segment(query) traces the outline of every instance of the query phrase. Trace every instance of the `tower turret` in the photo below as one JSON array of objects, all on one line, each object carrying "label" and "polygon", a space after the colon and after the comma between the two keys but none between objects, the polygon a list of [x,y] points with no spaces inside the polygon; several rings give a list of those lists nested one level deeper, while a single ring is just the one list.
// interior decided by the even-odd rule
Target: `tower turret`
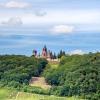
[{"label": "tower turret", "polygon": [[33,52],[33,56],[37,57],[37,50],[34,49]]}]

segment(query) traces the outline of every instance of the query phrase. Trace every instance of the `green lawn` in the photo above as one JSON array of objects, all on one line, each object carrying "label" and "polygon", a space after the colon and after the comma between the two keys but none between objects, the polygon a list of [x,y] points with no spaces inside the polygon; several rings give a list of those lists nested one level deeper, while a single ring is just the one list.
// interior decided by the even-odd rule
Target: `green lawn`
[{"label": "green lawn", "polygon": [[5,99],[9,98],[11,91],[7,89],[4,89],[0,88],[0,100],[7,100]]},{"label": "green lawn", "polygon": [[17,92],[15,90],[4,88],[0,88],[0,100],[14,100],[16,96]]},{"label": "green lawn", "polygon": [[41,95],[29,93],[21,92],[17,92],[14,90],[10,90],[3,88],[1,88],[0,91],[0,100],[83,100],[81,99],[80,99],[72,97],[71,98],[63,97],[51,96]]},{"label": "green lawn", "polygon": [[76,98],[76,99],[72,97],[72,98],[63,97],[51,96],[42,95],[34,94],[26,93],[20,92],[19,94],[18,92],[18,96],[17,94],[16,100],[83,100],[81,99]]}]

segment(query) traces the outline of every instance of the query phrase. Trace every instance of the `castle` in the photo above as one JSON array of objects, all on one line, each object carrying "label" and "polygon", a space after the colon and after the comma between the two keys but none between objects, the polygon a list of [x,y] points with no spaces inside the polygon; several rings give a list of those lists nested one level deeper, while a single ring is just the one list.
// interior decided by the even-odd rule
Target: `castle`
[{"label": "castle", "polygon": [[50,50],[49,51],[45,45],[42,50],[42,53],[38,55],[37,52],[37,50],[33,50],[33,55],[38,58],[44,58],[48,60],[51,60],[52,58],[52,52]]}]

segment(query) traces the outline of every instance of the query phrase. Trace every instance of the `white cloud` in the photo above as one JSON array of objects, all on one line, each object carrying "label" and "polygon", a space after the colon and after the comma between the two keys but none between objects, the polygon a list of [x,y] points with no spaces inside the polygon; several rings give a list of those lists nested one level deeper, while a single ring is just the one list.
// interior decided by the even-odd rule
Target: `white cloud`
[{"label": "white cloud", "polygon": [[100,24],[100,14],[98,10],[68,10],[64,11],[52,10],[48,10],[46,16],[42,17],[38,17],[38,15],[45,15],[45,12],[41,11],[37,12],[39,11],[36,12],[35,17],[33,13],[26,13],[28,14],[24,13],[19,15],[20,17],[21,15],[25,23],[30,24],[30,23],[33,24],[42,24],[40,23],[45,24],[55,24],[53,25],[66,24],[64,25],[68,24],[66,25],[70,24],[68,25],[73,24],[71,25],[76,24]]},{"label": "white cloud", "polygon": [[6,21],[2,21],[1,24],[3,26],[18,26],[23,24],[23,23],[20,17],[14,17],[10,18],[10,19]]},{"label": "white cloud", "polygon": [[75,50],[70,52],[70,56],[71,55],[79,54],[77,55],[83,55],[85,52],[79,49],[77,49]]},{"label": "white cloud", "polygon": [[[36,11],[28,12],[24,13],[26,12],[4,12],[0,13],[0,21],[2,17],[3,19],[8,17],[11,16],[18,16],[24,21],[22,22],[28,25],[38,25],[43,24],[47,25],[45,24],[56,25],[63,24],[71,25],[75,24],[73,25],[78,24],[76,25],[81,24],[91,24],[89,25],[94,24],[92,25],[96,24],[100,24],[100,13],[99,13],[100,11],[96,10],[71,10],[67,11],[69,10],[64,11],[52,10],[54,11],[50,10],[49,9],[46,13],[43,9],[42,11],[40,10],[41,11]],[[39,17],[39,16],[43,16],[44,17]]]},{"label": "white cloud", "polygon": [[64,25],[57,25],[55,26],[51,29],[51,32],[54,34],[68,34],[74,31],[74,26]]},{"label": "white cloud", "polygon": [[[42,26],[47,27],[48,25],[48,31],[52,33],[53,34],[62,34],[61,32],[57,32],[59,31],[53,33],[53,31],[58,29],[55,25],[67,25],[69,28],[69,25],[73,25],[71,27],[74,25],[75,26],[75,30],[73,26],[73,31],[81,31],[83,32],[83,31],[87,32],[87,31],[91,32],[92,31],[100,31],[100,11],[96,10],[68,10],[65,11],[59,10],[60,11],[56,10],[47,10],[46,13],[44,9],[40,10],[42,9],[40,9],[36,11],[36,8],[35,10],[27,12],[26,10],[25,12],[21,10],[21,12],[17,11],[16,10],[12,12],[11,10],[11,12],[7,10],[9,12],[1,11],[0,12],[0,22],[7,20],[7,19],[15,16],[19,16],[21,19],[23,23],[23,26],[37,26],[41,27]],[[64,33],[66,31],[64,30],[63,29],[63,33],[66,34],[70,34],[72,32],[69,32]],[[50,27],[53,26],[55,27]]]},{"label": "white cloud", "polygon": [[25,2],[12,1],[10,1],[6,3],[2,3],[1,2],[0,7],[9,8],[27,8],[31,6],[29,3]]}]

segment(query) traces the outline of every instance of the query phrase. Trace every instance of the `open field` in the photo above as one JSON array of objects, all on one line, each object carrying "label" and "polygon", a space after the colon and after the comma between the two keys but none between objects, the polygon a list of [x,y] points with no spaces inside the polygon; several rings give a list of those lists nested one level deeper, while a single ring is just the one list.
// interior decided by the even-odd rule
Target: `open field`
[{"label": "open field", "polygon": [[17,92],[13,90],[9,90],[4,88],[5,89],[1,88],[3,89],[0,89],[0,100],[83,100],[81,99],[80,99],[72,97],[71,98],[61,97],[54,96],[52,95],[53,96],[42,95],[29,93],[21,92]]}]

